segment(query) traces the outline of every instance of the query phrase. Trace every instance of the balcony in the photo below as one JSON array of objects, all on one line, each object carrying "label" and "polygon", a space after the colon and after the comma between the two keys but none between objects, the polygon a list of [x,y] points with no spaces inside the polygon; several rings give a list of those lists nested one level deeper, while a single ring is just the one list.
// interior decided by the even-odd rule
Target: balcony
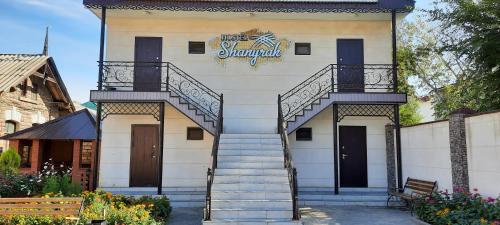
[{"label": "balcony", "polygon": [[288,121],[297,115],[302,115],[305,109],[318,111],[311,114],[319,112],[334,103],[339,104],[375,104],[384,105],[401,104],[406,103],[406,93],[396,93],[395,76],[393,65],[389,64],[340,65],[331,63],[301,83],[279,97],[279,104],[282,110],[284,120]]},{"label": "balcony", "polygon": [[116,61],[104,61],[99,86],[101,90],[92,90],[90,94],[91,101],[107,103],[120,102],[167,102],[178,107],[182,107],[182,105],[187,105],[186,112],[194,107],[197,111],[196,114],[203,114],[211,120],[216,120],[221,102],[221,96],[210,89],[171,63],[169,62],[138,62]]}]

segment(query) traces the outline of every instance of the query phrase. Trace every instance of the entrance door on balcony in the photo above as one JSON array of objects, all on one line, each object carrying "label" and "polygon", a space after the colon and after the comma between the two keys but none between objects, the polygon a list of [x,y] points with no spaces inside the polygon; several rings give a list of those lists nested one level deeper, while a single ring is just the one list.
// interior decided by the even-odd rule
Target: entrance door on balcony
[{"label": "entrance door on balcony", "polygon": [[339,147],[340,169],[340,187],[367,187],[367,155],[366,126],[339,126]]},{"label": "entrance door on balcony", "polygon": [[339,92],[364,92],[364,68],[363,66],[364,62],[363,43],[363,39],[337,39],[337,62],[338,66],[337,71],[337,87]]},{"label": "entrance door on balcony", "polygon": [[159,140],[159,126],[154,124],[136,124],[132,126],[132,141],[131,146],[130,169],[130,187],[152,187],[157,186],[158,162],[159,148],[158,150]]},{"label": "entrance door on balcony", "polygon": [[161,91],[161,77],[162,45],[162,37],[135,37],[135,54],[133,91]]}]

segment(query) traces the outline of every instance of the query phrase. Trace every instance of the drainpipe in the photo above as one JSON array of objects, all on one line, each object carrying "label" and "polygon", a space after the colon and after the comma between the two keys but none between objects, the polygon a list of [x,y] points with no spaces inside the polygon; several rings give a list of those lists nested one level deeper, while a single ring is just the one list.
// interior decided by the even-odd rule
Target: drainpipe
[{"label": "drainpipe", "polygon": [[[394,105],[394,119],[395,127],[396,145],[396,149],[397,153],[396,153],[398,181],[398,189],[403,187],[402,175],[401,143],[400,121],[399,110],[399,105]],[[397,36],[396,15],[396,11],[392,10],[391,14],[392,36],[392,58],[393,82],[394,88],[393,92],[396,93],[398,92],[397,65]]]},{"label": "drainpipe", "polygon": [[[102,104],[99,102],[97,102],[97,107],[96,122],[97,120],[96,129],[96,145],[95,152],[94,157],[95,155],[94,161],[95,161],[94,165],[95,165],[93,173],[93,185],[92,190],[96,189],[98,185],[99,162],[101,146],[101,118]],[[104,45],[105,35],[106,13],[106,7],[102,4],[101,19],[101,23],[100,44],[99,61],[98,84],[98,90],[102,90],[103,63],[104,55]]]}]

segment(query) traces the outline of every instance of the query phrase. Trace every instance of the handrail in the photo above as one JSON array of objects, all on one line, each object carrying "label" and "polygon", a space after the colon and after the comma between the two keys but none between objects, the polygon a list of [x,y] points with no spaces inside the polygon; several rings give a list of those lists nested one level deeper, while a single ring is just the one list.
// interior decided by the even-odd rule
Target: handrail
[{"label": "handrail", "polygon": [[220,96],[220,104],[217,119],[216,132],[214,136],[213,144],[211,153],[212,163],[211,167],[207,171],[207,187],[205,203],[204,214],[204,220],[206,221],[211,220],[211,192],[213,181],[215,174],[215,170],[217,167],[217,161],[219,142],[221,133],[223,133],[223,93]]},{"label": "handrail", "polygon": [[[219,100],[220,96],[212,90],[170,62],[150,62],[128,61],[103,61],[102,84],[105,90],[134,91],[134,85],[138,83],[144,83],[152,85],[151,91],[155,91],[164,92],[169,91],[174,94],[181,97],[189,103],[194,106],[211,120],[216,122],[220,104]],[[152,79],[150,82],[142,80],[136,83],[135,78],[137,69],[145,69],[149,68],[159,70],[160,75],[159,79],[160,83]]]},{"label": "handrail", "polygon": [[[321,98],[326,98],[330,93],[337,92],[393,92],[394,88],[393,69],[393,64],[364,64],[356,65],[334,64],[329,64],[308,78],[285,93],[281,95],[281,104],[284,120],[288,121],[293,117],[301,112],[305,108],[316,102]],[[354,76],[361,74],[364,76]]]},{"label": "handrail", "polygon": [[300,215],[298,205],[298,194],[297,177],[297,173],[296,169],[293,164],[292,155],[289,148],[289,144],[288,135],[286,129],[286,122],[283,117],[283,114],[281,106],[281,95],[278,95],[278,134],[280,134],[283,149],[284,157],[284,166],[287,171],[288,175],[289,182],[291,194],[293,211],[293,220],[300,220]]}]

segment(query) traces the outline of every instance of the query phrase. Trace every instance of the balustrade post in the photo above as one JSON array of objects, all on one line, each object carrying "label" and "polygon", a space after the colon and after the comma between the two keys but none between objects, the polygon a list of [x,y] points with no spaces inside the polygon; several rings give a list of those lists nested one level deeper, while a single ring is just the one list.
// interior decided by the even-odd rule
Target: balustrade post
[{"label": "balustrade post", "polygon": [[277,126],[277,131],[280,135],[281,131],[281,127],[283,122],[281,120],[282,116],[281,99],[281,94],[278,94],[278,109]]},{"label": "balustrade post", "polygon": [[169,76],[170,64],[171,63],[167,62],[166,78],[166,91],[169,91]]},{"label": "balustrade post", "polygon": [[334,81],[334,68],[333,64],[330,64],[331,76],[331,91],[333,94],[334,90],[334,84],[335,86]]}]

